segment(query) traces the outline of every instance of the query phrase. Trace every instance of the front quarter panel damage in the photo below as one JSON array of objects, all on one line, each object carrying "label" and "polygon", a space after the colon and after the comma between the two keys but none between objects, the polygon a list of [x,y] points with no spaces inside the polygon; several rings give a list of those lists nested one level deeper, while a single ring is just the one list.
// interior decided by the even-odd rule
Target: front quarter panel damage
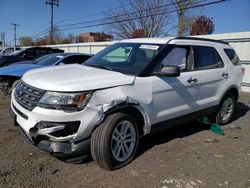
[{"label": "front quarter panel damage", "polygon": [[[142,91],[131,91],[135,89],[133,86],[124,86],[122,87],[117,87],[98,91],[94,92],[87,106],[87,108],[89,108],[98,112],[100,119],[97,125],[99,125],[105,118],[107,114],[112,111],[113,112],[121,108],[126,107],[131,107],[131,106],[135,108],[142,114],[144,122],[143,129],[143,134],[147,134],[149,133],[151,129],[150,118],[148,115],[146,105],[150,104],[152,100],[150,95],[140,95]],[[137,100],[140,98],[142,100]],[[138,96],[139,93],[139,98]]]}]

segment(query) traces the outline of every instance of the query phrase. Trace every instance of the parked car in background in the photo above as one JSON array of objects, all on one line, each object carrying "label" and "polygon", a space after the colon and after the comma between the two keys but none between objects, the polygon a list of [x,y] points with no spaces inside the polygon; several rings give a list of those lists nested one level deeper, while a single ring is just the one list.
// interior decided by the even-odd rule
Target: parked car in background
[{"label": "parked car in background", "polygon": [[73,53],[58,53],[56,54],[49,54],[38,58],[32,61],[25,61],[0,68],[0,87],[3,91],[4,93],[8,94],[11,90],[11,88],[15,85],[16,81],[20,79],[23,75],[26,72],[33,69],[40,68],[48,66],[52,66],[64,64],[74,64],[74,63],[78,64],[82,63],[91,57],[93,56],[89,54]]},{"label": "parked car in background", "polygon": [[214,123],[225,124],[231,121],[235,109],[240,90],[240,86],[244,72],[237,55],[232,47],[227,42],[198,38],[184,37],[182,38],[167,38],[159,39],[155,38],[123,40],[108,47],[91,58],[82,65],[72,65],[46,68],[27,72],[12,92],[11,107],[14,113],[15,125],[19,127],[34,145],[40,149],[62,160],[73,159],[79,160],[79,156],[87,155],[90,149],[93,159],[103,168],[113,170],[126,165],[135,157],[139,141],[142,136],[157,131],[179,124],[188,122],[208,115]]},{"label": "parked car in background", "polygon": [[[35,64],[42,60],[46,58],[50,55],[52,54],[48,54],[37,58],[33,60],[28,60],[16,62],[11,64],[10,66],[18,64]],[[0,69],[1,71],[1,66]]]},{"label": "parked car in background", "polygon": [[8,55],[14,52],[14,51],[21,50],[21,48],[19,47],[13,48],[15,47],[7,47],[3,49],[1,49],[0,54],[0,56],[4,55]]},{"label": "parked car in background", "polygon": [[44,55],[54,53],[63,53],[64,51],[64,50],[47,47],[32,47],[30,48],[24,49],[13,54],[12,55],[0,56],[0,67],[6,66],[16,62],[18,62],[26,60],[33,60]]}]

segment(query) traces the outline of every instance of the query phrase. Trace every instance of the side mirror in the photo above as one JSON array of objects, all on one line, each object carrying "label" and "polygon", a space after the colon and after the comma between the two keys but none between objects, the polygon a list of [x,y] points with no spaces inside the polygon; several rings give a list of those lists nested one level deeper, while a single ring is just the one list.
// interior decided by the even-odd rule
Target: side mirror
[{"label": "side mirror", "polygon": [[153,72],[153,75],[161,77],[161,76],[170,77],[176,77],[180,76],[180,68],[177,66],[164,66],[161,70]]}]

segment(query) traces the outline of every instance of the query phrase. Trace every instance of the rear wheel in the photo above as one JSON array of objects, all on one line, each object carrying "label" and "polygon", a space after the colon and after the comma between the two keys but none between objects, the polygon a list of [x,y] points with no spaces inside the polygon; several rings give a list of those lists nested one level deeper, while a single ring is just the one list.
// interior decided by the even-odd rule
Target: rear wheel
[{"label": "rear wheel", "polygon": [[138,146],[139,138],[139,134],[137,126],[137,122],[135,121],[133,117],[128,114],[124,113],[115,113],[109,116],[108,116],[106,120],[93,132],[91,140],[91,153],[94,160],[103,168],[111,170],[117,169],[122,167],[126,165],[133,160]]},{"label": "rear wheel", "polygon": [[221,124],[227,124],[231,119],[234,113],[236,105],[236,99],[233,93],[228,93],[222,100],[220,104],[220,105],[219,109],[215,115],[215,119],[216,123]]}]

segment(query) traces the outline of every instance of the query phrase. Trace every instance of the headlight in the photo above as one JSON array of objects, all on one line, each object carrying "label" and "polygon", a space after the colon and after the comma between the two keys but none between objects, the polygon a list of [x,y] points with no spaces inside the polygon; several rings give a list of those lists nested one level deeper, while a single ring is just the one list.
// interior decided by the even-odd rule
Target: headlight
[{"label": "headlight", "polygon": [[51,92],[46,92],[40,100],[39,102],[39,106],[46,108],[49,108],[58,109],[71,112],[72,111],[78,111],[83,109],[86,105],[91,96],[91,93],[69,93]]}]

